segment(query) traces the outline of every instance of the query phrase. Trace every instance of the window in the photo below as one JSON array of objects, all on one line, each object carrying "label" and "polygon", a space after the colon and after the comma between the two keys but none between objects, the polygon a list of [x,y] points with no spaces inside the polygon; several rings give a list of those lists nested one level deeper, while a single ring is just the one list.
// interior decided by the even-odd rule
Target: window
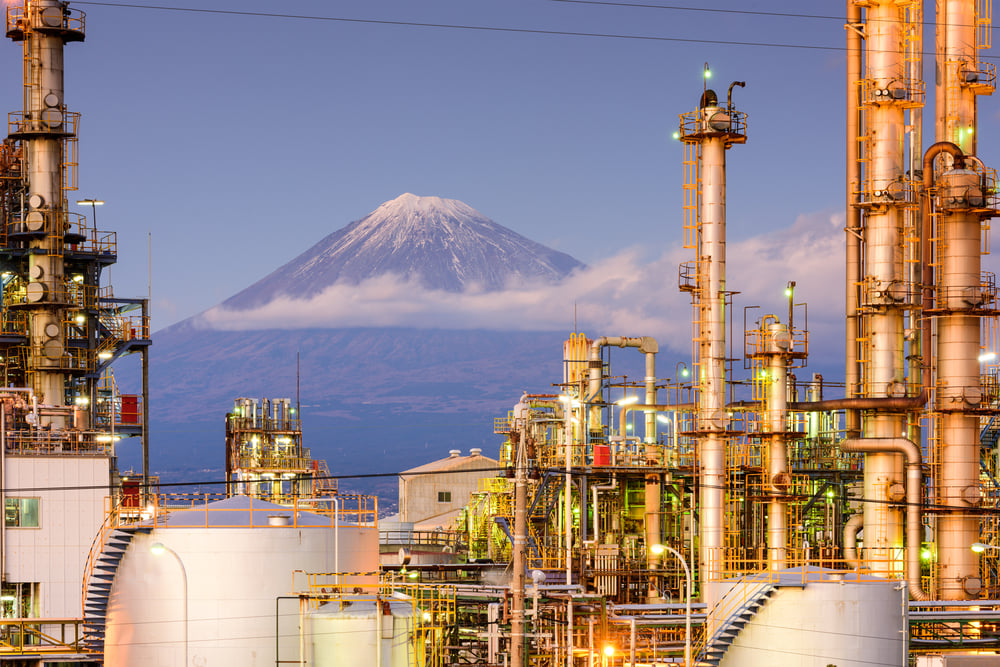
[{"label": "window", "polygon": [[451,502],[452,495],[450,491],[442,491],[438,493],[438,502],[442,502],[446,503]]},{"label": "window", "polygon": [[35,528],[39,527],[39,498],[6,498],[5,505],[5,525],[8,527],[26,527]]}]

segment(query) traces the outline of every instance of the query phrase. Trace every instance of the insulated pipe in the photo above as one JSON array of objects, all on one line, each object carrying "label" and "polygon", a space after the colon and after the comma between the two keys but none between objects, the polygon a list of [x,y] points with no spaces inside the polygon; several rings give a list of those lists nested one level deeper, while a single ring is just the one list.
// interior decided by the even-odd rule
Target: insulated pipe
[{"label": "insulated pipe", "polygon": [[768,505],[768,566],[771,571],[783,570],[787,565],[787,524],[785,495],[788,483],[788,458],[785,438],[787,409],[787,383],[788,353],[790,346],[790,336],[787,325],[775,322],[767,327],[767,375],[765,387],[765,419],[764,428],[768,444],[766,453],[767,457],[768,493],[770,498]]},{"label": "insulated pipe", "polygon": [[[725,337],[726,195],[726,142],[721,136],[707,136],[701,144],[702,201],[701,240],[699,264],[699,359],[698,430],[705,434],[700,444],[700,567],[705,582],[721,580],[723,568],[723,550],[726,431],[728,427],[725,409]],[[718,108],[701,109],[706,124]]]},{"label": "insulated pipe", "polygon": [[844,558],[852,565],[854,569],[859,569],[860,565],[857,552],[857,534],[862,530],[864,517],[863,513],[858,513],[851,516],[849,520],[845,523],[843,530]]},{"label": "insulated pipe", "polygon": [[[847,399],[857,396],[860,375],[857,356],[858,334],[858,286],[861,280],[860,244],[861,238],[861,216],[855,200],[855,193],[860,186],[861,176],[861,164],[858,159],[858,138],[860,134],[860,107],[858,94],[862,60],[861,9],[854,0],[847,0],[847,29],[846,134],[846,210],[845,233],[846,238],[845,299],[846,322],[845,333],[845,386]],[[846,427],[849,434],[860,434],[860,416],[856,410],[848,410],[846,417]]]},{"label": "insulated pipe", "polygon": [[[906,575],[911,596],[916,600],[922,601],[928,600],[932,597],[921,588],[920,557],[922,534],[921,512],[922,504],[922,459],[919,446],[905,438],[863,438],[844,440],[841,444],[841,450],[845,452],[878,453],[891,453],[904,455],[906,463],[906,560]],[[868,500],[887,501],[889,498],[870,498]],[[866,551],[871,552],[866,545]]]},{"label": "insulated pipe", "polygon": [[977,105],[976,94],[965,78],[977,74],[977,3],[971,0],[945,0],[947,22],[939,25],[944,25],[945,41],[937,50],[943,53],[944,62],[942,91],[945,102],[944,134],[937,137],[958,144],[966,154],[976,155],[976,141]]},{"label": "insulated pipe", "polygon": [[[911,102],[906,57],[902,50],[906,42],[905,29],[909,27],[906,9],[895,0],[871,0],[866,3],[866,69],[863,89],[869,94],[863,102],[871,131],[865,134],[865,171],[866,214],[863,226],[863,302],[859,302],[859,317],[864,307],[867,372],[862,388],[866,398],[903,399],[906,383],[905,313],[912,308],[906,282],[909,277],[904,261],[904,210],[909,204],[906,194],[905,141],[906,126],[905,109]],[[896,549],[904,540],[903,518],[899,510],[870,502],[864,507],[866,548],[876,574],[888,577],[894,576],[904,567]],[[887,499],[891,488],[905,482],[902,458],[892,451],[872,450],[865,458],[863,495],[869,499]],[[866,438],[898,438],[907,428],[906,412],[882,403],[866,416],[860,433]]]}]

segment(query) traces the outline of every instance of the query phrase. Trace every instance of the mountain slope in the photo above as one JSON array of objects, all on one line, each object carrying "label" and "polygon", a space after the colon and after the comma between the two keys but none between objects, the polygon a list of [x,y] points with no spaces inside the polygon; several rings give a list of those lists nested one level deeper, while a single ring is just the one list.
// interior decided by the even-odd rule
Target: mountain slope
[{"label": "mountain slope", "polygon": [[469,289],[498,290],[510,285],[557,281],[584,265],[569,255],[552,250],[494,222],[463,202],[435,197],[420,197],[407,193],[383,204],[367,216],[334,232],[297,257],[248,288],[223,302],[223,307],[232,310],[245,310],[263,305],[283,294],[303,300],[314,296],[338,281],[354,284],[375,276],[394,274],[414,281],[426,288],[457,292]]}]

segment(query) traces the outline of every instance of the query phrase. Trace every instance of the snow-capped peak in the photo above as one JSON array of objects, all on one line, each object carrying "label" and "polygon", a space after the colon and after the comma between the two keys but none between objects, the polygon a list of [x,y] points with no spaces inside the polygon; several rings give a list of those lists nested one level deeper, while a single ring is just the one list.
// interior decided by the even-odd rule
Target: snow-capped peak
[{"label": "snow-capped peak", "polygon": [[356,284],[368,278],[389,274],[416,281],[427,288],[459,292],[468,288],[495,290],[518,284],[556,281],[583,265],[572,257],[545,247],[494,222],[465,203],[457,200],[405,193],[381,205],[367,216],[332,233],[301,255],[224,303],[230,309],[244,309],[263,305],[279,295],[307,298],[338,282]]}]

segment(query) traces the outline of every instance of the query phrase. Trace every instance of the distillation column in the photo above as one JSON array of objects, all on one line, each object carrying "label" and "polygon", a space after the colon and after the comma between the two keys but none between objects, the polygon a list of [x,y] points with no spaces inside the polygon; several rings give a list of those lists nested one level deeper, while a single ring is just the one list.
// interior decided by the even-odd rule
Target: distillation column
[{"label": "distillation column", "polygon": [[[23,229],[32,236],[25,294],[29,321],[29,342],[28,369],[32,379],[32,387],[43,403],[54,406],[66,406],[67,361],[66,336],[68,297],[64,272],[63,246],[67,218],[64,191],[66,182],[67,144],[75,139],[75,114],[68,113],[64,104],[63,47],[66,42],[83,40],[82,16],[71,16],[66,4],[57,0],[27,0],[21,9],[17,22],[8,22],[8,37],[23,42],[24,84],[23,114],[15,135],[22,139],[26,156],[28,196]],[[64,416],[47,417],[53,427],[67,426]]]},{"label": "distillation column", "polygon": [[726,346],[725,313],[727,301],[726,280],[726,150],[733,144],[746,142],[745,115],[732,109],[731,94],[733,86],[745,84],[739,82],[732,85],[726,107],[721,107],[715,91],[705,90],[701,98],[698,111],[682,115],[679,136],[688,146],[697,148],[700,186],[697,262],[697,284],[693,294],[697,320],[698,372],[697,430],[699,434],[700,497],[699,562],[702,581],[708,583],[720,580],[723,575],[727,433],[729,422],[726,410]]},{"label": "distillation column", "polygon": [[787,410],[789,354],[791,350],[791,337],[788,327],[780,322],[775,321],[767,326],[765,351],[766,359],[764,431],[767,439],[766,454],[768,493],[770,497],[768,505],[768,537],[767,541],[768,567],[772,572],[787,568],[787,548],[788,530],[786,494],[789,486],[787,432]]},{"label": "distillation column", "polygon": [[[937,340],[935,410],[940,414],[936,456],[941,476],[937,481],[937,502],[944,508],[937,525],[940,598],[954,600],[977,597],[982,587],[978,556],[968,546],[979,540],[979,516],[975,513],[981,499],[979,480],[979,411],[982,406],[979,363],[981,319],[986,304],[981,279],[981,220],[992,215],[983,196],[983,172],[970,169],[970,164],[949,151],[941,151],[945,171],[938,176],[935,201],[938,271],[936,287]],[[976,0],[938,0],[938,34],[943,43],[939,45],[936,129],[937,141],[956,145],[965,156],[976,155],[977,94],[992,93],[992,70],[979,68],[977,28],[981,21]]]},{"label": "distillation column", "polygon": [[[905,109],[919,106],[919,95],[907,76],[906,55],[914,3],[901,3],[896,0],[871,0],[867,4],[865,56],[866,74],[860,85],[865,124],[862,130],[864,173],[859,204],[865,212],[862,241],[863,276],[859,303],[862,374],[861,395],[882,402],[865,415],[861,430],[864,438],[899,438],[907,435],[906,409],[892,403],[893,399],[903,399],[907,396],[905,311],[913,307],[905,266],[904,229],[908,209],[913,209],[912,190],[905,173]],[[903,522],[901,510],[888,504],[903,500],[904,476],[902,456],[891,452],[867,453],[864,468],[864,531],[865,561],[874,572],[888,576],[902,573]]]}]

